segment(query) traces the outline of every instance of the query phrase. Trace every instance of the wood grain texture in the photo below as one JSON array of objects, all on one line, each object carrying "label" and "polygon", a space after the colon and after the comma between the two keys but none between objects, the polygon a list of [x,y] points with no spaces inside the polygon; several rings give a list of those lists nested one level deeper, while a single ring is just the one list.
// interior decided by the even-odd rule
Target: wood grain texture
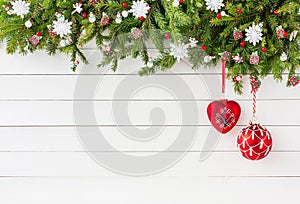
[{"label": "wood grain texture", "polygon": [[[75,127],[9,127],[3,128],[0,128],[0,152],[84,152],[85,150],[78,138],[78,135]],[[99,127],[105,138],[111,144],[117,149],[121,151],[134,152],[138,152],[142,151],[149,152],[153,152],[162,151],[172,144],[178,136],[178,133],[181,128],[180,126],[158,127],[164,129],[157,138],[151,141],[145,143],[140,141],[132,140],[116,127],[107,127]],[[287,152],[300,152],[300,144],[299,135],[294,133],[300,132],[300,126],[266,126],[272,134],[274,143],[273,151],[284,153]],[[220,152],[237,151],[237,149],[235,141],[241,127],[239,126],[226,135],[220,136],[220,140],[214,151]],[[189,150],[190,152],[199,151],[211,151],[203,146],[208,137],[208,134],[210,127],[198,127],[198,131],[195,143]],[[100,148],[96,148],[91,151],[105,151]],[[184,149],[179,148],[175,151],[184,151]],[[89,127],[84,127],[88,132],[91,128]],[[125,129],[133,129],[134,127],[129,126]],[[185,127],[189,129],[193,127]]]},{"label": "wood grain texture", "polygon": [[[10,204],[28,203],[35,204],[42,204],[65,203],[80,204],[84,203],[95,204],[103,203],[112,204],[136,204],[169,203],[180,204],[188,202],[192,204],[205,203],[239,203],[252,204],[254,199],[266,203],[271,201],[276,204],[285,203],[288,197],[290,204],[298,204],[299,178],[206,178],[194,177],[188,178],[182,177],[174,178],[155,178],[151,177],[141,178],[126,178],[122,177],[112,178],[105,178],[93,177],[89,178],[83,177],[78,178],[5,178],[1,180],[0,187],[2,189],[0,193],[0,202]],[[245,190],[252,191],[257,196],[245,197]]]},{"label": "wood grain texture", "polygon": [[[206,108],[209,103],[209,101],[149,101],[133,101],[129,102],[125,101],[97,101],[93,103],[95,112],[96,122],[84,121],[79,124],[75,124],[74,119],[73,106],[73,102],[65,101],[55,102],[47,101],[0,101],[0,111],[2,115],[0,119],[0,126],[39,126],[72,125],[125,125],[129,126],[136,125],[174,125],[205,126],[210,125],[206,115]],[[286,100],[282,101],[262,101],[258,102],[258,112],[257,116],[264,125],[300,125],[300,114],[295,114],[296,108],[299,104],[299,100]],[[242,116],[237,125],[247,125],[252,116],[252,111],[251,102],[241,101],[240,104],[242,108]],[[199,117],[198,121],[182,120],[182,106],[189,106],[194,104],[198,112],[190,113]],[[128,111],[129,121],[122,121],[116,124],[115,117],[121,117],[119,113],[115,112],[113,105],[118,107],[128,105],[128,109],[124,113],[126,116]],[[160,108],[164,113],[166,119],[162,121],[158,119],[151,121],[151,111],[155,108]],[[84,108],[88,106],[90,102],[81,101],[76,103],[80,104]],[[282,107],[284,104],[285,108]]]}]

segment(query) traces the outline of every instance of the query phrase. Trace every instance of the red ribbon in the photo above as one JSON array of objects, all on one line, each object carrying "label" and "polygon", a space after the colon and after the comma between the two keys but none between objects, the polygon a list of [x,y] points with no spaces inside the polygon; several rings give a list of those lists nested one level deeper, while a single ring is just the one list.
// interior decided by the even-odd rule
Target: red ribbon
[{"label": "red ribbon", "polygon": [[226,83],[226,61],[224,60],[222,60],[222,93],[224,94],[225,93]]}]

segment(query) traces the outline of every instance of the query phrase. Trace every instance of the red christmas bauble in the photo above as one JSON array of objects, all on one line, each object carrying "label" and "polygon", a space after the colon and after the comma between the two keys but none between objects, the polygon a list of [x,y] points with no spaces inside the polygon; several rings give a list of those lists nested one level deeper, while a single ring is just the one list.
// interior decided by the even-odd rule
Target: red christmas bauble
[{"label": "red christmas bauble", "polygon": [[274,15],[278,15],[279,13],[279,11],[278,10],[274,10],[273,14],[274,12]]},{"label": "red christmas bauble", "polygon": [[185,0],[179,0],[179,4],[182,4],[184,1]]},{"label": "red christmas bauble", "polygon": [[223,134],[227,133],[228,132],[235,126],[239,119],[241,111],[240,105],[237,102],[228,100],[218,100],[210,103],[207,108],[207,114],[209,119],[211,123],[215,128],[218,131]]},{"label": "red christmas bauble", "polygon": [[284,32],[283,35],[285,37],[289,36],[288,35],[288,32]]},{"label": "red christmas bauble", "polygon": [[207,46],[204,45],[200,48],[204,51],[208,50],[207,49]]},{"label": "red christmas bauble", "polygon": [[167,33],[164,35],[165,39],[170,39],[171,38],[171,34],[169,33]]},{"label": "red christmas bauble", "polygon": [[139,19],[140,21],[144,21],[145,19],[145,17],[141,16]]},{"label": "red christmas bauble", "polygon": [[221,19],[222,17],[222,15],[220,13],[216,15],[217,20],[218,19]]},{"label": "red christmas bauble", "polygon": [[242,9],[238,8],[237,11],[238,14],[242,14]]},{"label": "red christmas bauble", "polygon": [[267,52],[267,48],[266,47],[262,47],[262,52]]},{"label": "red christmas bauble", "polygon": [[85,13],[83,14],[82,15],[83,18],[87,18],[87,14]]},{"label": "red christmas bauble", "polygon": [[122,5],[123,8],[125,8],[129,5],[125,2],[123,2]]},{"label": "red christmas bauble", "polygon": [[250,160],[259,160],[265,158],[270,152],[272,148],[272,138],[270,133],[266,128],[262,126],[258,123],[249,123],[251,124],[247,127],[242,129],[238,136],[237,141],[238,147],[240,151],[244,157]]},{"label": "red christmas bauble", "polygon": [[246,43],[243,41],[239,43],[241,44],[240,45],[241,47],[245,47]]}]

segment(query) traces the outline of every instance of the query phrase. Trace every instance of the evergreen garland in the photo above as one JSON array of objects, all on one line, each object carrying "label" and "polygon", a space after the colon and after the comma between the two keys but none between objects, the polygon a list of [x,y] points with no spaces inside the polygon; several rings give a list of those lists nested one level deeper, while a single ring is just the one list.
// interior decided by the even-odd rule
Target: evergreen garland
[{"label": "evergreen garland", "polygon": [[[129,56],[136,58],[140,57],[145,63],[145,67],[141,68],[140,75],[149,75],[159,71],[165,71],[172,68],[175,63],[185,57],[192,65],[194,70],[204,65],[216,64],[219,60],[225,60],[228,70],[227,77],[233,79],[235,92],[242,93],[242,87],[241,76],[248,75],[261,79],[271,72],[277,81],[282,81],[284,72],[289,73],[287,86],[296,86],[299,82],[299,77],[295,75],[300,63],[300,34],[296,34],[300,27],[300,5],[298,0],[225,0],[220,0],[217,8],[213,9],[209,8],[210,3],[218,1],[204,0],[169,0],[145,1],[150,8],[144,17],[139,17],[130,11],[135,3],[143,3],[143,0],[130,1],[124,0],[83,0],[79,2],[75,0],[0,0],[0,40],[6,40],[6,50],[8,54],[18,53],[25,54],[39,50],[45,50],[51,55],[60,52],[68,54],[71,58],[71,67],[75,72],[77,65],[77,60],[88,63],[80,48],[95,38],[97,46],[104,51],[104,57],[99,66],[111,65],[112,70],[117,70],[119,61]],[[53,32],[55,28],[54,22],[61,19],[71,24],[70,33]],[[156,49],[160,54],[157,58],[152,59],[146,44],[151,40]],[[254,42],[247,38],[253,27],[252,32],[262,36]],[[182,57],[175,53],[177,48],[181,49]],[[25,3],[31,4],[27,13]],[[23,10],[15,7],[16,2]]]}]

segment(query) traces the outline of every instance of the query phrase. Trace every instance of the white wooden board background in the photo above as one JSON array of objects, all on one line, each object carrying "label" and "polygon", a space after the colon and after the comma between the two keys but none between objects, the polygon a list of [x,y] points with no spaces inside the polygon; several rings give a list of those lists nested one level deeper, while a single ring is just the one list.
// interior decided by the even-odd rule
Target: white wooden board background
[{"label": "white wooden board background", "polygon": [[[244,96],[237,96],[228,88],[227,98],[238,100],[242,107],[242,116],[237,126],[230,134],[223,136],[211,157],[204,162],[199,162],[199,153],[206,150],[202,148],[210,127],[206,114],[206,106],[212,100],[199,77],[204,76],[212,82],[220,80],[220,74],[215,71],[200,70],[196,73],[190,70],[186,64],[178,64],[173,72],[159,73],[151,77],[167,80],[177,75],[184,79],[191,89],[196,98],[180,98],[175,100],[169,95],[157,89],[149,89],[130,99],[126,98],[113,99],[113,94],[118,84],[127,76],[133,81],[143,80],[135,74],[141,64],[127,59],[116,73],[95,68],[100,59],[91,58],[88,73],[81,77],[92,78],[103,77],[103,81],[95,96],[95,107],[97,114],[97,124],[76,124],[89,128],[89,125],[100,125],[106,139],[118,149],[130,153],[155,153],[163,150],[174,141],[181,126],[197,127],[200,135],[191,149],[181,161],[171,168],[157,175],[137,178],[117,175],[99,166],[84,150],[77,137],[73,117],[73,98],[75,83],[80,74],[80,69],[75,74],[68,69],[69,65],[68,59],[63,55],[51,57],[42,52],[27,56],[7,56],[1,47],[0,54],[0,203],[7,204],[63,203],[68,204],[120,203],[124,204],[181,203],[251,203],[255,202],[284,203],[282,202],[299,203],[300,175],[300,111],[299,107],[300,97],[300,87],[287,89],[284,83],[276,84],[269,75],[264,81],[259,94],[258,106],[260,119],[272,133],[274,141],[273,151],[268,158],[259,162],[252,162],[244,160],[236,150],[236,136],[241,127],[246,125],[251,116],[251,98],[247,84]],[[133,124],[120,124],[128,128],[137,125],[141,127],[150,127],[149,114],[153,107],[158,106],[165,111],[167,118],[164,129],[160,137],[148,143],[135,143],[125,138],[118,130],[111,115],[112,100],[117,103],[131,103],[129,114]],[[200,122],[185,124],[180,123],[180,111],[176,105],[178,101],[182,103],[198,103]],[[96,50],[90,48],[83,51],[88,55],[95,54]],[[83,97],[81,103],[88,102]],[[163,124],[153,124],[159,127]]]}]

